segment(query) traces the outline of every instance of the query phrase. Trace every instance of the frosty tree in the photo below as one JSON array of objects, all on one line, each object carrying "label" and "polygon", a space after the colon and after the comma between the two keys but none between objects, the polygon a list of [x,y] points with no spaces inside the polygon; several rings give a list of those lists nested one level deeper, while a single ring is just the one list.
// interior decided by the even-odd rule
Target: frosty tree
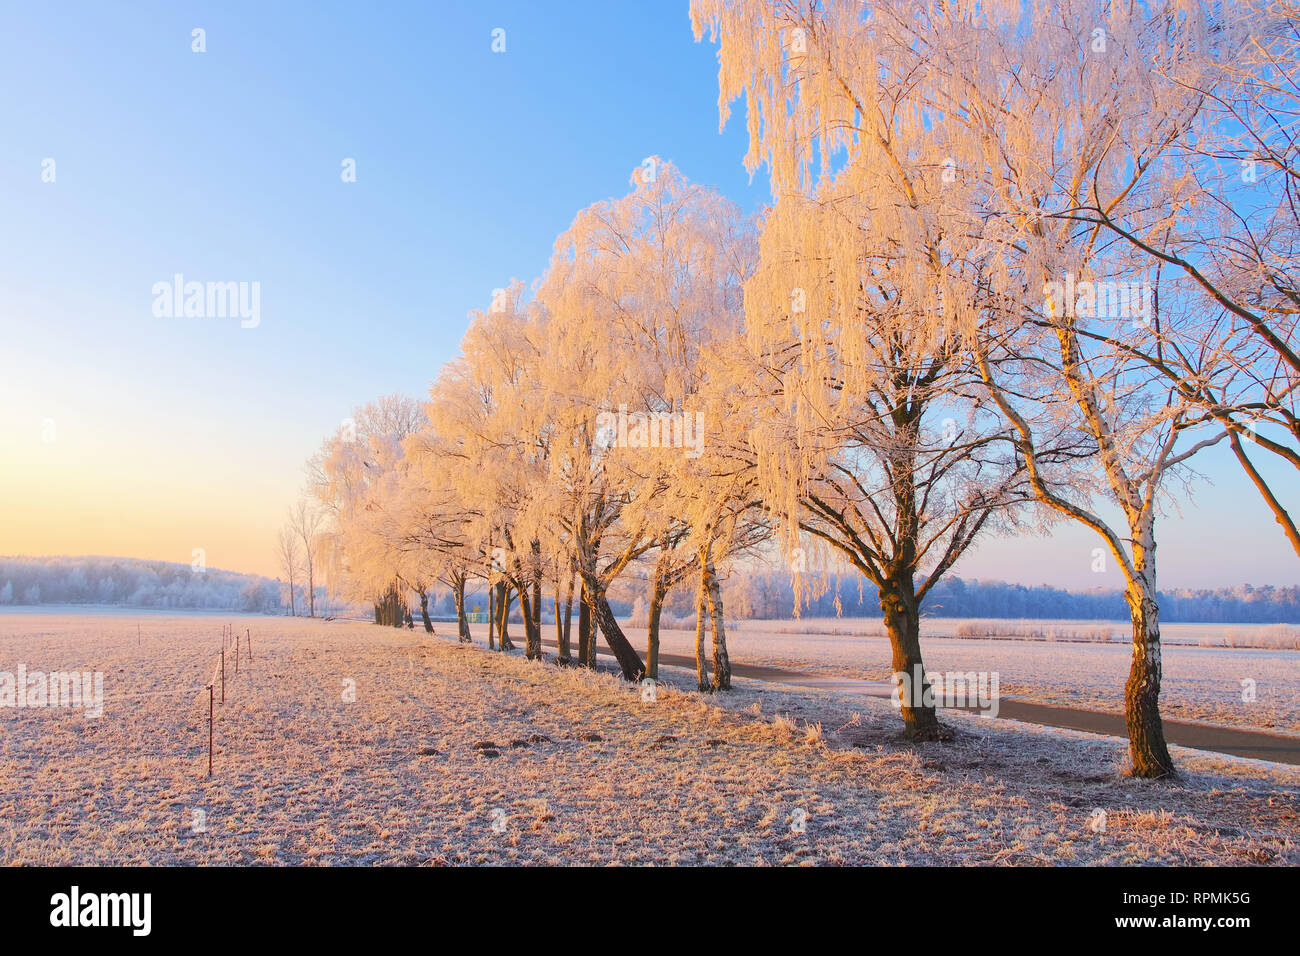
[{"label": "frosty tree", "polygon": [[374,601],[377,616],[392,624],[397,610],[395,584],[403,577],[394,543],[391,504],[396,494],[397,472],[404,455],[403,442],[424,424],[424,414],[417,401],[394,393],[359,408],[325,442],[309,464],[309,487],[326,509],[328,527],[321,536],[334,556],[334,570],[348,598]]},{"label": "frosty tree", "polygon": [[[721,583],[739,558],[777,535],[802,600],[826,587],[829,569],[853,568],[877,590],[909,733],[924,740],[945,736],[927,696],[919,630],[922,603],[982,533],[1032,514],[1083,523],[1124,576],[1134,647],[1124,705],[1134,773],[1156,777],[1172,770],[1159,713],[1161,663],[1155,556],[1157,518],[1201,450],[1226,440],[1300,553],[1300,535],[1287,507],[1252,462],[1252,445],[1300,467],[1294,284],[1297,9],[1292,0],[1208,6],[1192,0],[1121,6],[1104,0],[997,0],[980,4],[923,0],[693,0],[695,34],[718,40],[721,122],[737,97],[746,99],[750,170],[768,169],[774,201],[756,228],[716,192],[690,183],[669,163],[651,156],[636,169],[629,194],[585,208],[561,237],[531,299],[515,281],[474,317],[458,358],[441,370],[424,410],[393,398],[359,411],[352,436],[331,439],[314,465],[351,592],[387,603],[400,588],[452,590],[465,641],[464,590],[471,576],[489,581],[492,626],[505,650],[511,602],[522,608],[529,658],[542,659],[542,603],[554,599],[560,660],[569,661],[568,608],[578,591],[578,662],[593,667],[598,628],[628,679],[657,674],[661,610],[675,586],[695,587],[698,687],[725,690],[730,679]],[[616,621],[608,595],[631,580],[646,588],[647,657],[644,663]],[[712,679],[705,658],[706,624],[713,630]]]},{"label": "frosty tree", "polygon": [[[1135,162],[1121,183],[1103,174],[1106,164],[1098,162],[1069,216],[1118,238],[1163,278],[1162,296],[1195,305],[1178,324],[1163,309],[1155,318],[1154,333],[1141,343],[1107,336],[1107,344],[1146,364],[1194,407],[1198,421],[1223,429],[1234,454],[1299,555],[1300,533],[1287,505],[1254,464],[1252,446],[1300,469],[1300,414],[1295,401],[1300,378],[1300,349],[1296,342],[1296,317],[1300,312],[1300,284],[1294,266],[1300,234],[1300,167],[1297,163],[1297,124],[1300,114],[1300,7],[1289,1],[1243,0],[1221,5],[1174,33],[1152,17],[1135,52],[1148,68],[1146,80],[1175,122],[1165,123],[1166,136],[1129,152]],[[1117,138],[1107,149],[1123,151],[1131,140]]]},{"label": "frosty tree", "polygon": [[882,7],[876,19],[856,3],[799,4],[699,0],[692,6],[698,38],[707,26],[720,41],[720,102],[725,122],[730,101],[743,93],[749,110],[749,169],[767,163],[776,204],[763,223],[761,262],[745,293],[747,349],[733,364],[762,408],[750,433],[761,500],[782,523],[793,571],[800,575],[805,562],[800,533],[840,555],[877,587],[891,644],[894,672],[903,676],[902,715],[909,733],[925,740],[943,735],[928,697],[919,637],[921,601],[1000,510],[1021,499],[1016,463],[997,419],[971,401],[975,383],[966,345],[970,330],[989,319],[991,301],[984,278],[986,251],[961,220],[969,202],[967,187],[950,175],[953,149],[942,126],[908,98],[923,61],[902,11]]},{"label": "frosty tree", "polygon": [[567,547],[599,626],[618,656],[625,675],[639,677],[646,667],[625,642],[605,596],[610,585],[640,557],[656,552],[652,575],[650,659],[655,667],[658,613],[667,590],[683,578],[695,554],[683,550],[693,515],[663,506],[683,463],[703,453],[704,422],[696,398],[703,377],[702,350],[714,338],[732,333],[739,323],[740,291],[752,246],[739,211],[714,191],[690,183],[669,163],[652,156],[633,173],[631,194],[584,209],[561,238],[536,300],[547,316],[548,347],[541,378],[552,410],[546,425],[552,463],[543,497],[552,502],[564,534],[556,543]]},{"label": "frosty tree", "polygon": [[[948,5],[915,17],[905,29],[927,61],[919,82],[901,88],[903,109],[928,115],[953,152],[953,176],[962,205],[949,208],[956,227],[987,252],[977,278],[989,313],[965,330],[990,398],[1009,425],[1036,499],[1055,512],[1095,530],[1124,575],[1133,631],[1133,658],[1124,698],[1133,772],[1156,777],[1172,771],[1159,713],[1161,662],[1156,580],[1155,523],[1171,477],[1199,450],[1222,439],[1221,430],[1198,431],[1194,404],[1139,356],[1158,352],[1160,339],[1200,321],[1193,303],[1169,293],[1140,251],[1077,213],[1099,203],[1117,217],[1148,219],[1150,195],[1177,195],[1182,171],[1167,156],[1169,146],[1185,134],[1196,113],[1198,96],[1182,85],[1158,80],[1162,73],[1180,72],[1209,41],[1213,26],[1197,3],[1125,8],[1090,0],[1070,0],[1047,11],[1034,4]],[[1057,434],[1081,436],[1087,455],[1061,457],[1051,451]],[[1093,503],[1098,499],[1120,512],[1118,523]],[[1159,228],[1173,228],[1178,220],[1165,215]],[[1035,17],[1033,31],[1024,30],[1025,14]]]}]

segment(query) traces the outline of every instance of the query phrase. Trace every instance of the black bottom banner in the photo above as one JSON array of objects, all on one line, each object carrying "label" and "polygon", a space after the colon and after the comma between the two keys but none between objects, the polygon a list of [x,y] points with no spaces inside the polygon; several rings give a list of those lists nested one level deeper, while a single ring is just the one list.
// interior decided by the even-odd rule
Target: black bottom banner
[{"label": "black bottom banner", "polygon": [[950,944],[973,933],[986,940],[1123,939],[1143,936],[1181,940],[1191,933],[1226,946],[1259,929],[1282,932],[1295,898],[1295,871],[1274,869],[929,868],[784,870],[740,869],[526,870],[423,868],[287,869],[275,868],[0,868],[0,910],[9,946],[30,939],[82,943],[113,940],[119,945],[182,944],[219,936],[228,944],[362,940],[456,928],[490,928],[495,940],[503,926],[480,922],[487,913],[522,917],[508,922],[530,938],[571,932],[573,921],[641,927],[717,930],[724,924],[729,939],[765,936],[776,930],[805,934],[811,924],[824,930],[838,908],[851,932],[865,929],[873,939],[941,933]]}]

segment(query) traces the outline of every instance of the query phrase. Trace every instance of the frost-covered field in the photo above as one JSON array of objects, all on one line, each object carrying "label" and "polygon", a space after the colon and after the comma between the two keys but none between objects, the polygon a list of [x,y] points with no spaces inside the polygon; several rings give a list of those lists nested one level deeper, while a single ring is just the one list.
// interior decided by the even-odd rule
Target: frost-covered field
[{"label": "frost-covered field", "polygon": [[[950,637],[962,619],[930,621],[921,639],[926,666],[938,670],[999,672],[1001,695],[1022,700],[1120,712],[1131,652],[1128,643],[1053,642],[1024,640],[958,639]],[[1188,642],[1165,645],[1161,706],[1165,716],[1300,735],[1300,651],[1202,647]],[[887,681],[891,670],[889,644],[878,622],[826,619],[803,621],[739,621],[729,627],[728,644],[734,661],[785,667],[819,674]],[[662,631],[663,652],[694,656],[694,631]],[[1210,636],[1208,625],[1170,625],[1177,640],[1200,640]],[[1255,700],[1243,701],[1243,679],[1254,680]],[[644,649],[644,629],[628,629],[629,639]]]},{"label": "frost-covered field", "polygon": [[[665,688],[652,704],[612,675],[562,670],[424,635],[358,623],[255,618],[233,619],[252,630],[253,666],[244,656],[216,722],[216,774],[206,779],[206,692],[196,691],[211,675],[222,618],[142,616],[140,637],[130,616],[0,614],[0,670],[86,668],[105,672],[105,708],[98,721],[68,710],[0,710],[0,863],[641,863],[1054,863],[1300,864],[1300,770],[1174,749],[1185,775],[1172,783],[1122,778],[1124,742],[951,714],[959,740],[913,749],[896,741],[896,718],[886,701],[797,692],[741,680],[735,693],[710,697]],[[355,681],[355,701],[344,700],[345,681]],[[693,676],[676,671],[679,687],[690,687]]]}]

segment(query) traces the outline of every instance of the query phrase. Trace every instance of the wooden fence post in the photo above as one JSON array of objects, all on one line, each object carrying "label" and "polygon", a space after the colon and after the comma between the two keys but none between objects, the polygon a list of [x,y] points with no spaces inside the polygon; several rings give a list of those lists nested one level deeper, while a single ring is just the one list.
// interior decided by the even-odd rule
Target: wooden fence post
[{"label": "wooden fence post", "polygon": [[212,776],[213,762],[213,684],[208,684],[209,696],[209,757],[208,776]]}]

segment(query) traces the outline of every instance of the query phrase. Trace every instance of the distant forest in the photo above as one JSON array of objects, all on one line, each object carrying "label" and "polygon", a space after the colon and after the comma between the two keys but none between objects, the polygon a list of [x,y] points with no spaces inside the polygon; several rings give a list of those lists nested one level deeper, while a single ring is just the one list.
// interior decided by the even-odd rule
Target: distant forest
[{"label": "distant forest", "polygon": [[[259,576],[212,569],[197,573],[189,565],[129,558],[95,557],[0,557],[0,605],[47,605],[92,604],[180,610],[194,609],[286,614],[289,598],[283,582]],[[945,577],[924,602],[924,613],[934,617],[1031,619],[1126,620],[1129,614],[1120,590],[1069,591],[1057,588]],[[1300,623],[1300,587],[1244,586],[1210,590],[1176,589],[1159,594],[1162,621],[1187,623]],[[736,570],[724,584],[724,602],[728,618],[787,619],[793,616],[794,593],[785,572]],[[838,588],[812,601],[801,613],[806,617],[836,617],[836,593],[844,617],[875,617],[879,612],[875,590],[864,582],[860,592],[856,580],[842,579]],[[620,617],[630,615],[634,623],[643,613],[644,600],[625,589],[610,604]],[[693,620],[688,589],[669,600],[667,616]],[[467,593],[467,608],[486,604],[486,594]],[[452,610],[450,593],[440,603],[444,612]],[[325,605],[324,589],[318,589],[318,607]]]},{"label": "distant forest", "polygon": [[[1068,591],[1043,585],[1031,587],[998,581],[970,580],[947,576],[939,581],[923,603],[923,612],[931,617],[1065,619],[1127,621],[1130,615],[1121,590]],[[1216,589],[1175,589],[1159,592],[1160,620],[1173,623],[1300,623],[1300,588],[1244,585]],[[724,592],[728,615],[740,618],[780,619],[792,616],[794,597],[788,574],[778,572],[734,573]],[[844,617],[876,616],[879,612],[876,589],[866,582],[843,579],[838,588],[841,612]],[[837,615],[835,587],[801,612],[804,617],[827,617]]]},{"label": "distant forest", "polygon": [[213,569],[197,571],[187,564],[116,557],[0,557],[0,605],[47,605],[90,604],[185,610],[218,610],[281,613],[281,583],[259,576]]}]

